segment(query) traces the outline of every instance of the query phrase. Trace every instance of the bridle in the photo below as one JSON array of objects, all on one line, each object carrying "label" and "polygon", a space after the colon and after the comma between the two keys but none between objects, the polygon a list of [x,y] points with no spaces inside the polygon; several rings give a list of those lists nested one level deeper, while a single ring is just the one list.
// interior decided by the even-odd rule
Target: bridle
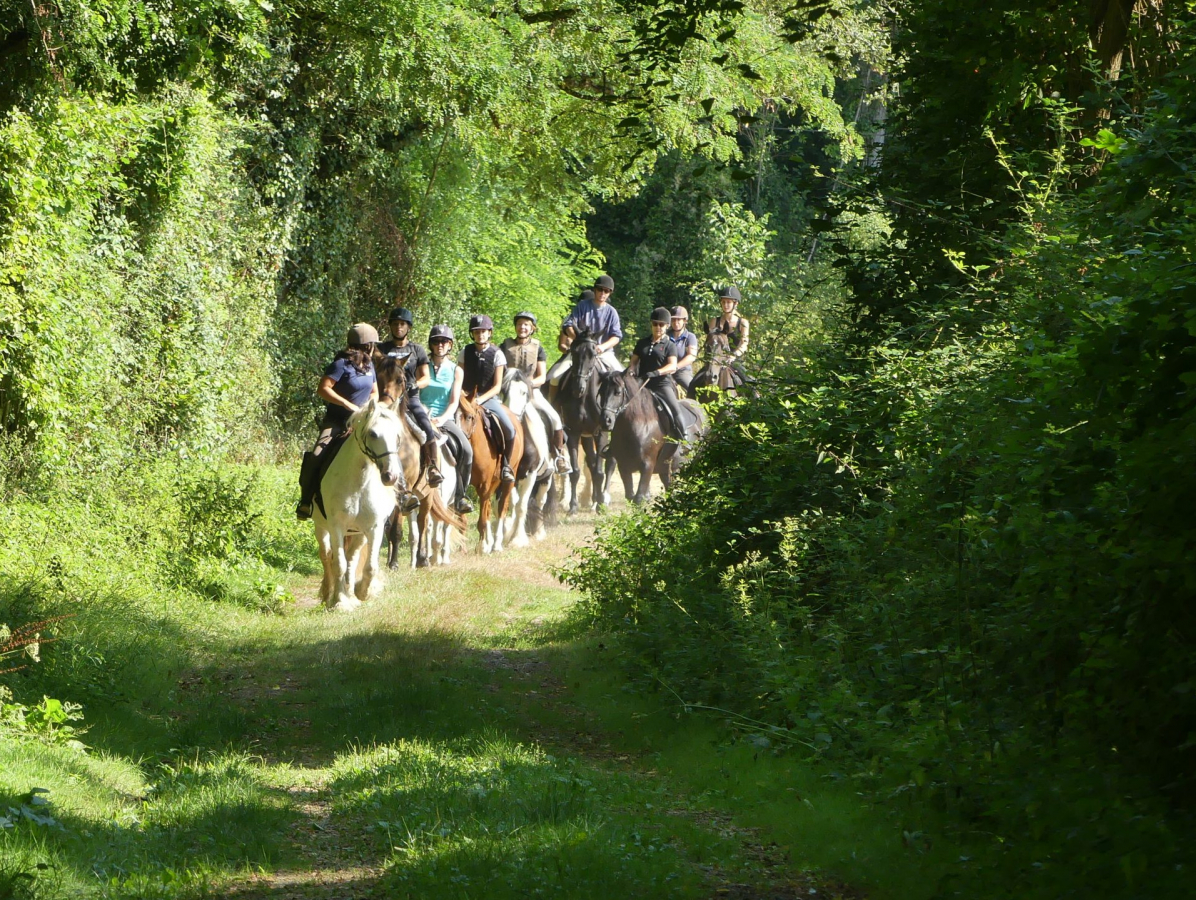
[{"label": "bridle", "polygon": [[[611,382],[617,378],[619,383],[618,391],[625,398],[625,402],[613,413],[612,423],[621,416],[646,386],[647,380],[641,381],[634,392],[628,388],[626,380],[626,373],[618,373],[610,377]],[[607,411],[607,403],[602,403],[599,408],[603,419]]]},{"label": "bridle", "polygon": [[578,347],[586,345],[595,348],[595,352],[589,355],[584,361],[578,362],[572,373],[574,380],[571,386],[571,394],[578,399],[582,397],[590,380],[597,358],[596,348],[597,344],[596,340],[588,334],[577,337],[569,350],[575,360],[579,354]]},{"label": "bridle", "polygon": [[368,429],[363,428],[359,429],[353,429],[356,443],[363,454],[370,459],[382,470],[382,460],[392,455],[398,455],[399,451],[397,447],[393,450],[389,450],[379,453],[370,449],[365,442],[364,434]]}]

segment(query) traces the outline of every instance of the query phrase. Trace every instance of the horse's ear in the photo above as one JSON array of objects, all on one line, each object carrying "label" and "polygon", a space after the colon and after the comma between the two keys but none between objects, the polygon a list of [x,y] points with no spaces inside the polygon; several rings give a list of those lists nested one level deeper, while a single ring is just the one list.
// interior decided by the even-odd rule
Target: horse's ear
[{"label": "horse's ear", "polygon": [[363,409],[367,416],[372,416],[376,411],[378,407],[378,399],[372,397],[367,405]]}]

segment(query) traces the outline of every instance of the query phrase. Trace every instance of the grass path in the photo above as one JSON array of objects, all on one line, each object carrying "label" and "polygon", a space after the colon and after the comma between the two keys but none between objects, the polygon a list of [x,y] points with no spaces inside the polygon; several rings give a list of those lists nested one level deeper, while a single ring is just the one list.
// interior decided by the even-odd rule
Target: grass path
[{"label": "grass path", "polygon": [[860,896],[824,873],[831,871],[877,896],[920,896],[918,869],[896,838],[901,827],[860,806],[854,795],[796,760],[738,740],[715,723],[687,718],[673,702],[628,693],[600,639],[570,633],[565,614],[576,599],[551,573],[593,531],[594,519],[582,515],[531,548],[488,558],[462,551],[449,569],[393,572],[381,598],[350,614],[330,614],[314,606],[315,575],[291,575],[290,590],[300,599],[280,616],[233,613],[179,633],[201,642],[189,656],[207,661],[141,684],[135,695],[108,710],[89,710],[91,752],[85,758],[41,745],[0,744],[0,798],[14,804],[35,786],[48,786],[57,827],[0,830],[0,897],[240,898],[246,900],[329,898],[681,897],[776,898]]}]

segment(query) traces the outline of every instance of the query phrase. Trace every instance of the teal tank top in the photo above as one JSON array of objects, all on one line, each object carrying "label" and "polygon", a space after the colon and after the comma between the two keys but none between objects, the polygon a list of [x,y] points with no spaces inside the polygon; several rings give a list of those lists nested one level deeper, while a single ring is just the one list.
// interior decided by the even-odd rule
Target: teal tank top
[{"label": "teal tank top", "polygon": [[434,364],[429,364],[430,383],[420,390],[420,399],[431,417],[437,417],[443,414],[449,403],[455,379],[456,364],[450,360],[446,360],[438,370]]}]

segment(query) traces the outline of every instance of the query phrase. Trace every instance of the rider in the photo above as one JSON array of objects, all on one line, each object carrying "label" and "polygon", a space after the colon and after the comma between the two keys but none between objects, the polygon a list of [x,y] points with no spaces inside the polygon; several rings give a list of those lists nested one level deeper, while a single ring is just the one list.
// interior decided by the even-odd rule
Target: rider
[{"label": "rider", "polygon": [[469,330],[474,343],[462,349],[458,357],[458,363],[463,370],[462,390],[467,394],[474,394],[474,402],[493,413],[503,434],[504,440],[501,475],[502,482],[511,483],[515,482],[515,475],[509,461],[516,435],[514,426],[498,398],[506,366],[505,356],[499,348],[490,343],[493,331],[493,323],[489,315],[480,314],[470,317]]},{"label": "rider", "polygon": [[403,364],[406,382],[407,410],[425,436],[421,448],[421,466],[430,487],[437,487],[444,480],[437,464],[436,432],[420,399],[419,391],[428,384],[430,379],[428,357],[425,348],[408,339],[413,323],[413,315],[407,308],[395,307],[387,318],[393,339],[381,344],[378,349],[384,355],[397,359]]},{"label": "rider", "polygon": [[350,416],[378,395],[376,376],[372,362],[372,354],[379,337],[375,327],[366,323],[357,323],[348,330],[346,349],[341,351],[326,368],[315,394],[327,404],[317,440],[312,450],[304,453],[300,473],[301,498],[296,508],[296,517],[303,521],[311,518],[313,500],[317,490],[320,457],[330,442],[345,433]]},{"label": "rider", "polygon": [[668,410],[670,422],[665,430],[668,437],[684,440],[685,434],[681,409],[672,375],[677,369],[678,360],[674,342],[668,334],[671,317],[670,309],[658,306],[651,315],[652,335],[641,338],[634,349],[628,368],[645,382],[646,388],[662,400]]},{"label": "rider", "polygon": [[555,466],[558,474],[566,475],[572,471],[565,447],[565,436],[560,415],[543,396],[538,388],[546,381],[546,352],[540,341],[531,335],[538,329],[536,314],[528,311],[516,313],[513,321],[517,336],[508,338],[499,346],[509,365],[523,373],[531,390],[530,403],[550,421],[553,429],[553,446],[555,453]]},{"label": "rider", "polygon": [[742,365],[737,361],[747,352],[749,341],[749,321],[736,313],[736,308],[742,297],[737,287],[730,285],[720,289],[719,298],[723,311],[721,315],[710,320],[706,326],[707,339],[706,346],[709,353],[712,349],[712,336],[718,332],[726,335],[732,351],[729,363],[741,378],[746,379],[746,373]]},{"label": "rider", "polygon": [[453,509],[461,513],[473,512],[473,506],[465,495],[471,479],[473,456],[472,445],[454,419],[461,394],[463,371],[450,357],[456,337],[449,325],[437,324],[432,327],[429,333],[428,345],[431,350],[429,364],[429,383],[420,390],[420,397],[432,419],[432,424],[450,437],[455,447],[457,478]]},{"label": "rider", "polygon": [[568,317],[562,322],[557,348],[564,354],[547,372],[553,394],[564,374],[571,368],[572,359],[568,351],[580,327],[586,330],[596,339],[600,363],[609,371],[622,371],[623,367],[613,352],[623,337],[619,315],[609,301],[614,289],[614,280],[606,274],[597,277],[592,291],[584,292]]},{"label": "rider", "polygon": [[678,306],[672,309],[669,336],[673,342],[678,360],[674,380],[688,391],[694,375],[692,366],[698,355],[698,337],[687,329],[688,313],[684,307]]}]

